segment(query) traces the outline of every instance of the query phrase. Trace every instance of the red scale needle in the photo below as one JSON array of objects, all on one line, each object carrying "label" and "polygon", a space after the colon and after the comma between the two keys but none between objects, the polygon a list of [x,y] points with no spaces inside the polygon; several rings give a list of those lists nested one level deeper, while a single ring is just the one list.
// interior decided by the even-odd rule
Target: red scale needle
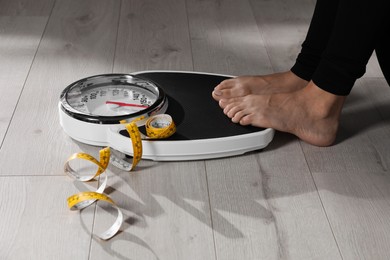
[{"label": "red scale needle", "polygon": [[111,104],[119,106],[125,106],[134,107],[143,108],[147,108],[150,106],[137,104],[127,103],[122,102],[110,101],[106,101],[106,104]]}]

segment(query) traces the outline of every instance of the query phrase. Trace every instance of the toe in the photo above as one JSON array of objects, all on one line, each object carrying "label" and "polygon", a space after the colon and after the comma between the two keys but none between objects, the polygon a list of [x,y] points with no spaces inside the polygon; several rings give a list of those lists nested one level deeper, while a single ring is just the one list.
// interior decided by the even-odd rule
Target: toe
[{"label": "toe", "polygon": [[230,118],[237,118],[234,120],[238,122],[237,119],[238,117],[242,117],[243,113],[244,115],[243,108],[240,104],[233,104],[235,103],[231,104],[225,108],[224,113]]},{"label": "toe", "polygon": [[219,106],[223,109],[225,109],[228,104],[229,104],[227,100],[225,99],[220,99],[218,105],[219,103]]},{"label": "toe", "polygon": [[214,90],[212,93],[212,97],[215,99],[213,100],[220,101],[222,97],[222,92],[219,90]]},{"label": "toe", "polygon": [[220,90],[216,89],[211,93],[215,96],[222,96],[223,92]]},{"label": "toe", "polygon": [[252,123],[252,115],[248,114],[250,115],[246,115],[241,118],[239,122],[240,124],[245,126],[246,125],[251,125]]},{"label": "toe", "polygon": [[231,79],[226,79],[228,80],[225,80],[219,83],[214,89],[214,91],[220,91],[231,87]]},{"label": "toe", "polygon": [[234,105],[230,104],[228,104],[223,110],[224,114],[231,118],[233,115],[234,117],[235,111],[237,109]]},{"label": "toe", "polygon": [[247,117],[247,114],[245,110],[239,110],[241,111],[237,111],[232,118],[232,122],[237,123],[241,123],[242,117],[243,119],[246,115]]}]

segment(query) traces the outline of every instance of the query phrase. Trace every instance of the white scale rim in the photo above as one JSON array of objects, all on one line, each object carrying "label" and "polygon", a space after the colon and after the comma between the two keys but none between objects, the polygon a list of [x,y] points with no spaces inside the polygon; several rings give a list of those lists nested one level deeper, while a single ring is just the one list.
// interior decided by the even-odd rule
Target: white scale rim
[{"label": "white scale rim", "polygon": [[[275,130],[268,128],[261,131],[252,133],[226,137],[191,140],[179,140],[169,141],[159,140],[155,141],[151,140],[142,140],[143,149],[142,158],[157,161],[181,161],[211,159],[241,155],[248,152],[262,149],[268,145],[273,139]],[[98,124],[85,122],[74,118],[65,113],[62,108],[61,102],[58,103],[60,124],[67,135],[76,140],[82,143],[97,146],[109,146],[114,149],[128,155],[133,156],[133,149],[129,138],[120,134],[121,130],[125,129],[123,125],[119,124]],[[150,73],[185,73],[232,77],[227,75],[187,71],[155,70],[143,71],[130,73],[135,76],[139,74]],[[166,103],[158,113],[163,113],[166,111],[168,104]]]}]

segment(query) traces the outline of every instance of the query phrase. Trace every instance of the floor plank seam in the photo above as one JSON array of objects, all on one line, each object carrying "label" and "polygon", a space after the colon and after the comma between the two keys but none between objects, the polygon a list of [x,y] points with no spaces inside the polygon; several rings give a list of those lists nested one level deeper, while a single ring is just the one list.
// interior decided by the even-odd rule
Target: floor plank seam
[{"label": "floor plank seam", "polygon": [[2,149],[3,145],[8,133],[10,127],[13,121],[14,116],[21,98],[23,92],[26,85],[27,80],[29,77],[32,68],[36,57],[40,47],[41,43],[46,31],[48,24],[53,12],[55,4],[56,4],[56,0],[54,0],[54,2],[52,8],[48,17],[44,28],[42,32],[41,36],[30,65],[28,71],[24,80],[23,85],[21,89],[18,97],[15,103],[14,109],[13,109],[11,117],[7,127],[4,133],[3,139],[2,140],[0,144],[0,150]]},{"label": "floor plank seam", "polygon": [[364,76],[360,79],[368,79],[375,80],[373,79],[378,80],[384,80],[386,79],[382,76]]},{"label": "floor plank seam", "polygon": [[270,201],[271,196],[270,193],[271,191],[269,186],[269,182],[270,176],[262,168],[259,155],[258,154],[255,158],[258,165],[259,173],[259,175],[261,179],[261,191],[265,200],[266,208],[271,214],[271,219],[274,227],[277,244],[278,255],[278,259],[285,259],[289,258],[289,253],[287,248],[286,247],[287,244],[284,238],[285,236],[282,229],[280,229],[278,223],[277,218],[275,215],[275,211],[277,211],[277,208]]},{"label": "floor plank seam", "polygon": [[205,173],[206,184],[207,194],[209,207],[210,223],[212,232],[213,240],[214,252],[215,260],[219,259],[218,258],[217,255],[217,251],[215,237],[215,233],[213,220],[212,211],[211,201],[209,187],[208,175],[207,171],[206,162],[204,161],[203,160]]},{"label": "floor plank seam", "polygon": [[93,203],[95,204],[94,207],[95,207],[93,213],[94,211],[93,215],[91,227],[92,227],[91,230],[89,245],[88,255],[87,259],[91,259],[92,251],[93,233],[94,235],[93,231],[94,231],[96,216],[97,216],[97,202]]},{"label": "floor plank seam", "polygon": [[272,61],[269,50],[268,49],[268,45],[264,36],[264,32],[261,26],[258,22],[256,18],[256,16],[254,12],[254,7],[251,1],[252,0],[248,0],[248,3],[250,7],[252,14],[253,18],[255,21],[256,26],[258,31],[261,38],[261,40],[264,45],[265,50],[267,55],[268,61],[271,67],[273,72],[275,73],[275,67]]},{"label": "floor plank seam", "polygon": [[311,169],[306,157],[306,155],[302,146],[302,142],[304,141],[299,140],[299,144],[301,148],[302,153],[303,153],[306,165],[308,169],[317,193],[317,196],[320,202],[329,227],[340,256],[342,260],[344,259],[338,242],[336,237],[331,223],[325,207],[316,183]]},{"label": "floor plank seam", "polygon": [[115,43],[113,59],[111,72],[114,73],[115,66],[116,62],[117,54],[118,41],[119,35],[120,22],[122,17],[122,0],[120,0],[119,8],[118,12],[119,12],[117,24],[117,28]]},{"label": "floor plank seam", "polygon": [[42,175],[32,174],[24,175],[26,174],[12,174],[6,175],[2,174],[1,176],[0,174],[0,178],[1,178],[5,177],[3,178],[18,177],[63,177],[67,175],[63,174],[49,174],[51,175],[46,174]]},{"label": "floor plank seam", "polygon": [[191,37],[191,33],[189,17],[188,9],[187,0],[184,0],[185,9],[186,13],[187,23],[188,33],[190,52],[192,67],[193,72],[195,69],[193,50],[192,40]]}]

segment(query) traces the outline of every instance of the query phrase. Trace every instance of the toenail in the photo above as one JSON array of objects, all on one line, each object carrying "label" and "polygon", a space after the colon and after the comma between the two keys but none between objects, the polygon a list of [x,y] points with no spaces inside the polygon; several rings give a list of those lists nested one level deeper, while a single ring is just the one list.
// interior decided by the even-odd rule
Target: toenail
[{"label": "toenail", "polygon": [[214,94],[218,96],[222,95],[222,92],[218,90],[214,90]]}]

